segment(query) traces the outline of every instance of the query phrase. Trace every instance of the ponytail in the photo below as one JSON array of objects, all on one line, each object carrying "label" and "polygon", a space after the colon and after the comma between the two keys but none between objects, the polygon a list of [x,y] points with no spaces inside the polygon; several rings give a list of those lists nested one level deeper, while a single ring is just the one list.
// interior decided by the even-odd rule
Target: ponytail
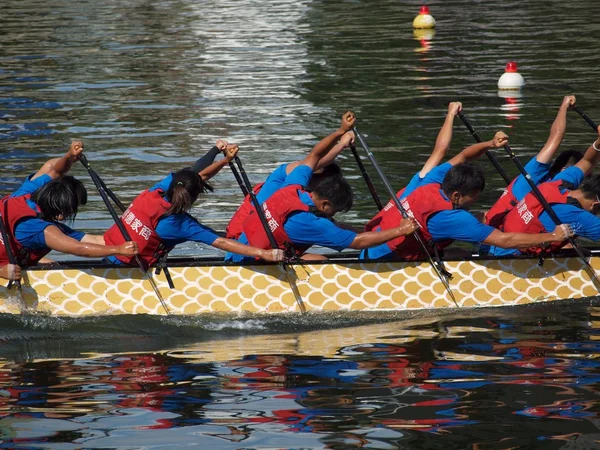
[{"label": "ponytail", "polygon": [[184,213],[190,210],[200,194],[206,191],[205,186],[200,176],[195,172],[189,169],[182,169],[174,174],[173,179],[166,194],[171,204],[170,208],[165,212],[165,216]]}]

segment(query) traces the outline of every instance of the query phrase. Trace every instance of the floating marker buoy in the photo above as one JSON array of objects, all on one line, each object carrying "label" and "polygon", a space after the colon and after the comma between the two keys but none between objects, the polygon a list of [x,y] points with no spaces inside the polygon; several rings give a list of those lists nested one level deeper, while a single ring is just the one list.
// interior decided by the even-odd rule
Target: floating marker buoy
[{"label": "floating marker buoy", "polygon": [[434,28],[436,23],[434,18],[430,14],[428,6],[421,6],[420,11],[418,16],[416,16],[413,22],[413,28],[420,29],[427,29]]},{"label": "floating marker buoy", "polygon": [[517,63],[512,61],[507,63],[506,67],[505,72],[500,78],[498,82],[498,88],[502,90],[517,90],[524,86],[525,82],[524,78],[519,74],[517,70]]}]

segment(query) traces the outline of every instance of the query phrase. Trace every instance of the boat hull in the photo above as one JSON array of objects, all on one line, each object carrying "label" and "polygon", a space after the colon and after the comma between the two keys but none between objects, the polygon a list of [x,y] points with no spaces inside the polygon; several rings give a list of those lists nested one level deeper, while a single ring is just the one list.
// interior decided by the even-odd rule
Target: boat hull
[{"label": "boat hull", "polygon": [[[376,262],[341,259],[327,263],[290,265],[307,311],[421,310],[425,309],[486,307],[525,304],[598,295],[598,291],[578,258],[567,256],[546,259],[541,267],[536,259],[478,259],[444,262],[454,277],[450,282],[457,304],[452,301],[429,264],[425,262]],[[25,272],[22,299],[14,288],[0,287],[0,313],[42,312],[54,315],[81,316],[104,314],[167,314],[148,281],[137,268],[108,266],[90,263],[66,263],[56,269],[31,267]],[[244,265],[210,264],[197,259],[193,264],[183,260],[172,262],[169,270],[176,288],[170,289],[164,274],[152,274],[171,313],[181,315],[221,312],[281,313],[299,311],[299,307],[291,291],[286,275],[277,265],[267,264]],[[600,270],[600,256],[594,255],[589,261],[595,269]]]}]

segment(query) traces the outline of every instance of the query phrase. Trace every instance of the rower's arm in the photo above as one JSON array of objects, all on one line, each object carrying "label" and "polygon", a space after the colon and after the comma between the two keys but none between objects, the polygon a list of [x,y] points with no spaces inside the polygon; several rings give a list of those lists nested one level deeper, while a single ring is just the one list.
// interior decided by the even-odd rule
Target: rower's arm
[{"label": "rower's arm", "polygon": [[338,129],[317,143],[310,153],[302,160],[294,163],[288,164],[286,171],[288,175],[297,167],[300,165],[305,165],[314,170],[320,161],[332,148],[339,139],[346,133],[351,130],[355,122],[355,115],[351,112],[346,112],[342,118],[342,123],[339,129]]},{"label": "rower's arm", "polygon": [[138,253],[138,247],[136,242],[127,242],[118,246],[110,246],[100,245],[88,242],[82,242],[72,238],[62,233],[58,227],[53,225],[45,228],[44,235],[47,247],[60,252],[85,257],[101,257],[119,255],[132,256]]},{"label": "rower's arm", "polygon": [[545,144],[536,157],[536,159],[539,163],[546,164],[551,162],[563,139],[566,131],[566,118],[567,112],[570,106],[575,104],[575,96],[565,96],[554,121],[551,127],[549,136]]},{"label": "rower's arm", "polygon": [[349,247],[353,249],[363,249],[373,247],[382,244],[391,240],[402,236],[406,236],[413,233],[418,228],[418,224],[414,219],[410,218],[411,219],[402,219],[399,226],[386,230],[375,232],[364,232],[357,235],[352,242]]},{"label": "rower's arm", "polygon": [[[327,166],[332,163],[339,154],[346,148],[353,144],[355,139],[355,135],[352,131],[348,131],[339,140],[324,157],[321,158],[315,168],[315,170],[321,169]],[[299,162],[292,164],[299,164]]]},{"label": "rower's arm", "polygon": [[560,225],[551,233],[532,234],[524,233],[505,233],[495,229],[483,242],[485,244],[492,245],[501,248],[525,248],[537,246],[552,242],[565,240],[573,235],[572,231],[568,225]]},{"label": "rower's arm", "polygon": [[227,144],[226,148],[223,150],[224,154],[224,158],[212,164],[206,168],[199,172],[199,176],[201,177],[203,181],[207,181],[214,176],[225,166],[229,164],[234,158],[237,154],[239,150],[238,146],[235,144]]},{"label": "rower's arm", "polygon": [[452,166],[459,164],[471,162],[476,160],[484,154],[488,150],[502,147],[508,144],[508,137],[504,132],[498,131],[492,140],[474,144],[466,148],[460,153],[448,161]]},{"label": "rower's arm", "polygon": [[462,108],[462,104],[459,102],[450,102],[448,109],[448,113],[443,125],[438,134],[434,148],[430,156],[419,173],[419,177],[422,179],[434,168],[438,166],[444,158],[450,146],[453,134],[453,126],[454,118]]},{"label": "rower's arm", "polygon": [[227,252],[234,253],[254,258],[257,258],[273,262],[281,261],[283,258],[283,251],[278,249],[273,250],[269,249],[261,249],[243,244],[237,241],[230,239],[219,237],[212,244],[212,246],[219,249]]},{"label": "rower's arm", "polygon": [[73,141],[70,146],[69,149],[65,155],[59,158],[54,158],[47,161],[31,179],[35,179],[43,175],[49,175],[52,179],[56,179],[66,174],[70,169],[73,163],[77,161],[83,151],[83,143],[80,141]]},{"label": "rower's arm", "polygon": [[0,278],[5,278],[3,279],[9,280],[16,281],[21,279],[21,270],[20,266],[12,264],[6,264],[0,268]]},{"label": "rower's arm", "polygon": [[104,235],[99,235],[85,234],[83,238],[82,238],[80,242],[86,243],[90,243],[100,245],[105,245]]},{"label": "rower's arm", "polygon": [[[598,135],[596,140],[586,151],[583,157],[580,161],[576,163],[576,167],[579,167],[583,172],[585,177],[592,171],[600,160],[600,125],[597,131],[598,131]],[[595,150],[595,148],[599,149],[599,150]]]}]

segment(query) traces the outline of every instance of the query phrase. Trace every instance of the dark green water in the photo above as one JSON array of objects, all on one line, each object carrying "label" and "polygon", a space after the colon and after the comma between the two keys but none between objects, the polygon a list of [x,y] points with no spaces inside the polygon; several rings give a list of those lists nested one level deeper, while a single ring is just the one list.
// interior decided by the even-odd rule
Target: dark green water
[{"label": "dark green water", "polygon": [[[3,0],[0,9],[0,151],[2,155],[0,194],[8,193],[48,158],[64,152],[72,138],[83,139],[90,162],[125,202],[171,171],[191,164],[221,137],[240,144],[243,161],[253,181],[260,181],[280,163],[300,159],[319,139],[337,127],[342,113],[351,108],[386,174],[399,189],[428,157],[450,101],[463,101],[464,110],[484,139],[501,129],[510,135],[512,148],[526,161],[542,147],[563,95],[575,94],[581,107],[596,121],[600,120],[597,43],[600,36],[595,0],[553,1],[429,1],[438,25],[431,39],[413,35],[411,23],[421,3],[389,1],[116,1]],[[455,448],[494,449],[515,448],[586,449],[600,446],[598,383],[598,310],[593,301],[454,313],[248,317],[157,318],[131,317],[70,320],[38,316],[0,316],[0,448],[109,448],[132,449],[201,448],[301,448],[330,449]],[[242,198],[233,176],[225,170],[214,179],[215,192],[201,199],[192,212],[204,223],[222,230]],[[344,155],[341,163],[357,194],[356,207],[344,220],[365,223],[376,211],[350,156]],[[499,97],[496,84],[508,60],[515,59],[528,84],[518,98]],[[112,223],[98,196],[93,196],[74,224],[85,231],[102,232]],[[596,136],[577,114],[569,113],[564,148],[586,149]],[[475,209],[484,209],[494,202],[504,184],[484,160],[488,186]],[[451,155],[473,141],[457,119]],[[182,255],[211,252],[189,243],[178,250]],[[512,176],[517,172],[500,153],[501,163]],[[74,174],[85,180],[85,171],[75,167]]]}]

